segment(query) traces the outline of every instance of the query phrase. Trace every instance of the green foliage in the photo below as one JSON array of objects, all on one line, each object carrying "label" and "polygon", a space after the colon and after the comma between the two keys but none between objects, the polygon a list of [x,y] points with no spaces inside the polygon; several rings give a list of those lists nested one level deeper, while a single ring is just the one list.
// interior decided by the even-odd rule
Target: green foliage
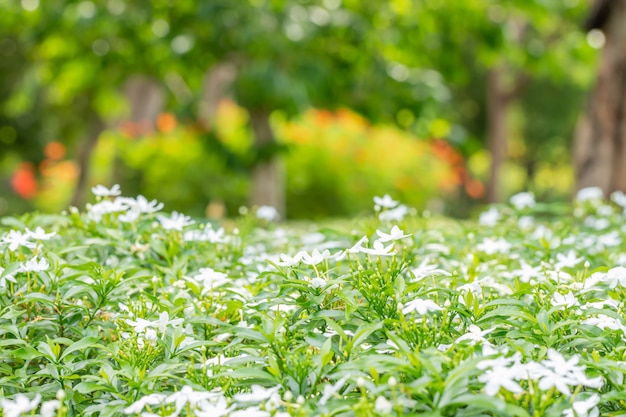
[{"label": "green foliage", "polygon": [[375,199],[383,211],[347,224],[321,228],[314,224],[278,226],[250,215],[237,219],[232,231],[196,223],[182,214],[164,215],[156,202],[117,196],[119,190],[98,188],[96,200],[83,214],[77,210],[61,215],[28,214],[0,219],[0,287],[0,370],[2,415],[112,416],[141,414],[193,416],[245,414],[311,416],[343,415],[348,416],[547,416],[611,414],[621,409],[624,396],[624,316],[621,306],[625,293],[623,195],[615,195],[615,204],[598,199],[596,189],[580,194],[574,207],[536,204],[530,194],[517,195],[510,206],[493,207],[476,222],[411,216],[386,222],[381,218],[400,204],[388,197]]}]

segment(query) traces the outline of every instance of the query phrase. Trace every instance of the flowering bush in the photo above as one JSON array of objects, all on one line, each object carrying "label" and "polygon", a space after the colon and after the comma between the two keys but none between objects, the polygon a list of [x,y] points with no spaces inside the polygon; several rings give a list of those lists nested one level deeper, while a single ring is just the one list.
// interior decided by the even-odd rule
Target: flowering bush
[{"label": "flowering bush", "polygon": [[389,196],[375,198],[376,216],[323,228],[281,225],[264,212],[240,217],[232,230],[196,222],[181,213],[164,214],[159,202],[121,196],[119,188],[95,187],[96,201],[83,212],[2,218],[0,236],[0,407],[3,417],[31,416],[332,416],[583,416],[622,415],[624,409],[626,257],[624,248],[626,196],[617,193],[610,203],[594,192],[580,193],[572,209],[555,217],[553,207],[537,204],[531,195],[516,196],[509,205],[490,208],[478,223],[419,217]]}]

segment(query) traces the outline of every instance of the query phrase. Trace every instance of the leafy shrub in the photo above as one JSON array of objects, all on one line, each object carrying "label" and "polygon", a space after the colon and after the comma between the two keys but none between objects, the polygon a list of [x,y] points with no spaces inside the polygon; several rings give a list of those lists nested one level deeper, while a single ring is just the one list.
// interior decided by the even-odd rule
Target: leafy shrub
[{"label": "leafy shrub", "polygon": [[97,201],[81,212],[1,218],[0,240],[0,406],[4,417],[24,415],[59,416],[123,415],[194,416],[358,416],[381,415],[569,417],[616,415],[623,411],[626,327],[623,307],[626,283],[623,219],[626,197],[616,193],[613,205],[603,201],[599,189],[580,193],[574,208],[536,204],[531,194],[517,195],[509,206],[491,207],[474,223],[407,215],[407,208],[387,196],[375,199],[377,216],[325,227],[276,225],[251,213],[239,219],[231,230],[196,222],[181,213],[164,214],[159,202],[119,196],[119,188],[96,187]]}]

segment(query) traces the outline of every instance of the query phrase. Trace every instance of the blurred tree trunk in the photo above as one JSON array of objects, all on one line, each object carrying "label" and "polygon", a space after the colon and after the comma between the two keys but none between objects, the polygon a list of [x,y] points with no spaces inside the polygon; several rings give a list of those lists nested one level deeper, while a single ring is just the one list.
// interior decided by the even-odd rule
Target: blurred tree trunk
[{"label": "blurred tree trunk", "polygon": [[261,156],[253,168],[252,173],[252,186],[250,204],[253,206],[258,206],[267,205],[276,208],[282,218],[285,214],[285,189],[283,168],[279,157],[274,154],[272,147],[276,145],[276,141],[270,123],[270,111],[257,109],[255,110],[250,110],[250,117],[251,123],[255,136],[255,145],[261,153]]},{"label": "blurred tree trunk", "polygon": [[509,104],[503,85],[502,76],[502,71],[499,67],[490,70],[487,77],[487,146],[491,156],[491,163],[486,192],[486,199],[488,203],[497,203],[500,199],[500,184],[501,168],[506,158],[507,144],[507,135],[506,122]]},{"label": "blurred tree trunk", "polygon": [[77,159],[78,168],[79,170],[77,182],[70,204],[70,206],[76,207],[84,205],[86,200],[85,195],[89,172],[88,171],[91,159],[91,155],[96,147],[100,134],[104,131],[105,125],[99,116],[94,116],[94,119],[87,137],[84,141],[79,151]]},{"label": "blurred tree trunk", "polygon": [[606,41],[601,57],[597,82],[591,95],[586,113],[579,123],[574,140],[574,160],[576,172],[576,189],[592,186],[598,186],[607,194],[617,190],[626,191],[626,0],[613,0],[609,1],[597,1],[587,24],[588,29],[602,29],[605,35]]},{"label": "blurred tree trunk", "polygon": [[202,127],[208,130],[212,129],[214,124],[219,104],[226,96],[237,76],[237,69],[236,65],[230,62],[223,62],[214,66],[207,71],[204,77],[203,84],[202,99],[199,106],[199,117]]},{"label": "blurred tree trunk", "polygon": [[487,75],[487,90],[486,94],[487,116],[487,148],[491,156],[491,163],[486,192],[486,203],[496,203],[501,201],[500,189],[501,185],[501,170],[507,156],[507,145],[509,133],[507,127],[508,118],[512,103],[519,95],[530,79],[526,73],[516,76],[513,83],[508,82],[503,65],[491,69]]},{"label": "blurred tree trunk", "polygon": [[[127,120],[135,124],[140,132],[145,132],[152,127],[152,124],[162,110],[165,102],[165,96],[162,87],[151,78],[137,75],[129,78],[122,89],[129,103],[130,114]],[[79,152],[78,159],[79,175],[76,187],[70,204],[76,207],[85,203],[86,199],[86,190],[89,177],[89,171],[92,154],[96,147],[100,134],[108,127],[100,116],[95,116],[89,135],[85,140]]]}]

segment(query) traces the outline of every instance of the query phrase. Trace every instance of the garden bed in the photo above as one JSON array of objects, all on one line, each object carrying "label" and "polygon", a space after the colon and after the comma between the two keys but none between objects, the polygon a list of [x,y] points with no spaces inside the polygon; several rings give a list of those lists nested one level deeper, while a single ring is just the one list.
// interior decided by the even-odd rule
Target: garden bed
[{"label": "garden bed", "polygon": [[612,203],[593,190],[585,190],[570,208],[550,217],[551,207],[537,205],[529,194],[517,195],[509,205],[490,208],[474,223],[435,218],[415,213],[389,198],[377,199],[376,216],[319,228],[274,223],[269,215],[240,217],[228,230],[191,219],[179,213],[164,214],[158,202],[118,196],[119,191],[97,187],[97,201],[82,212],[74,210],[58,215],[29,214],[0,220],[0,404],[4,417],[24,415],[61,416],[96,415],[195,416],[367,416],[372,415],[477,416],[624,416],[625,332],[626,258],[623,195],[617,193]]}]

